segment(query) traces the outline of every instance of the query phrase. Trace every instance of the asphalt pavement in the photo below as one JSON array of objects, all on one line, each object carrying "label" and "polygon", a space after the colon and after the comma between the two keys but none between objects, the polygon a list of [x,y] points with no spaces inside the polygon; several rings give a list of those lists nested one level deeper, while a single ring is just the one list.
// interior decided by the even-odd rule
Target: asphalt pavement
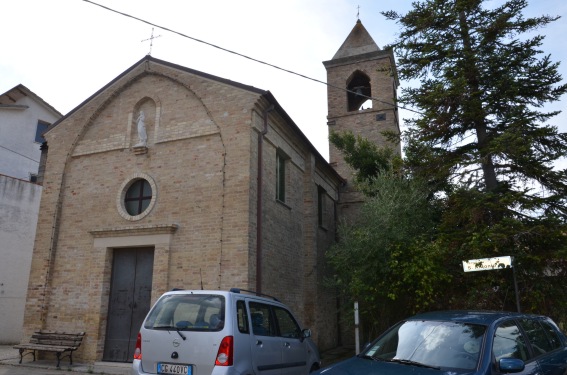
[{"label": "asphalt pavement", "polygon": [[[68,358],[62,358],[59,370],[56,366],[57,361],[55,355],[51,353],[46,354],[47,359],[33,361],[33,356],[30,355],[24,356],[22,364],[19,364],[20,357],[18,349],[14,349],[12,345],[0,345],[0,375],[61,375],[62,371],[67,372],[76,372],[94,374],[117,375],[130,375],[131,363],[97,362],[89,364],[79,363],[74,363],[70,366]],[[353,347],[339,347],[321,353],[322,365],[324,367],[354,355],[355,351]]]},{"label": "asphalt pavement", "polygon": [[69,358],[62,358],[60,364],[60,369],[56,367],[57,361],[56,356],[52,353],[46,353],[46,359],[33,361],[33,355],[26,355],[23,357],[22,364],[19,364],[20,358],[19,351],[13,348],[13,345],[0,345],[0,375],[61,375],[62,371],[112,375],[129,375],[131,372],[131,363],[97,362],[89,364],[79,363],[74,362],[71,366],[69,363]]}]

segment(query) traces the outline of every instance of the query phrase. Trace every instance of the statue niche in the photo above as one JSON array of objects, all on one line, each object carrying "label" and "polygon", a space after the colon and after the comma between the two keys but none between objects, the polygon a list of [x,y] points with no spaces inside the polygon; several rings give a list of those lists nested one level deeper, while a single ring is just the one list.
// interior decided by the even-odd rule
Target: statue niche
[{"label": "statue niche", "polygon": [[153,141],[151,141],[155,130],[155,120],[156,106],[154,101],[149,98],[144,98],[135,106],[131,116],[132,120],[131,127],[131,142],[133,149],[147,149]]},{"label": "statue niche", "polygon": [[140,110],[139,113],[138,117],[136,120],[137,126],[138,136],[139,142],[133,147],[139,147],[146,146],[147,144],[147,134],[145,122],[145,115],[143,110]]}]

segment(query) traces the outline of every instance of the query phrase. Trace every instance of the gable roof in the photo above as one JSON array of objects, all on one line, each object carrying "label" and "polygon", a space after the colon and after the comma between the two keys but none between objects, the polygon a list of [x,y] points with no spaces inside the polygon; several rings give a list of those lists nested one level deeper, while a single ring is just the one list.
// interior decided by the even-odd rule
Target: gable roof
[{"label": "gable roof", "polygon": [[45,101],[22,84],[20,84],[0,95],[0,108],[19,109],[25,109],[29,107],[27,105],[17,104],[19,100],[25,97],[29,97],[52,112],[58,117],[64,116],[52,106]]},{"label": "gable roof", "polygon": [[250,86],[216,76],[196,70],[155,58],[150,55],[146,55],[146,56],[134,64],[129,68],[112,80],[69,112],[62,118],[58,121],[50,126],[49,130],[64,120],[77,111],[94,98],[106,90],[137,67],[147,62],[151,62],[189,73],[229,85],[257,93],[258,94],[263,94],[267,91]]},{"label": "gable roof", "polygon": [[374,52],[380,51],[380,49],[374,41],[360,20],[357,20],[355,25],[339,49],[333,57],[333,60],[336,59],[354,56]]},{"label": "gable roof", "polygon": [[393,49],[381,50],[370,35],[359,19],[339,49],[335,54],[331,60],[323,61],[323,65],[328,69],[332,67],[348,64],[352,64],[356,62],[386,58],[390,59],[390,65],[393,71],[396,87],[399,85]]},{"label": "gable roof", "polygon": [[270,91],[260,89],[253,86],[247,85],[234,81],[206,73],[152,57],[151,55],[147,55],[89,97],[68,113],[50,126],[47,131],[52,129],[67,118],[77,111],[91,100],[103,92],[137,67],[142,64],[149,62],[165,66],[192,74],[238,88],[252,92],[262,96],[271,104],[273,104],[275,109],[290,126],[293,133],[307,145],[310,150],[316,157],[318,162],[323,164],[339,181],[345,181],[319,152],[277,101]]}]

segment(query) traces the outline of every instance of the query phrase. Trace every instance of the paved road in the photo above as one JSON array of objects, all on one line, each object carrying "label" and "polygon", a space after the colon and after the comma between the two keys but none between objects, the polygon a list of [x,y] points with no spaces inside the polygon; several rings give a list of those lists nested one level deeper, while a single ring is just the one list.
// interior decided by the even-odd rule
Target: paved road
[{"label": "paved road", "polygon": [[0,364],[0,375],[61,375],[63,371],[59,370],[49,369],[37,367],[20,366]]},{"label": "paved road", "polygon": [[56,359],[53,354],[49,355],[44,359],[38,360],[34,362],[32,356],[28,355],[23,357],[23,363],[19,364],[20,357],[17,349],[13,349],[13,345],[0,345],[0,375],[61,375],[64,373],[86,374],[87,373],[113,375],[130,375],[131,365],[126,363],[114,363],[96,362],[92,364],[75,363],[69,366],[68,358],[61,359],[61,365],[60,369],[55,368]]},{"label": "paved road", "polygon": [[[131,365],[124,363],[116,364],[104,362],[96,362],[90,365],[77,363],[69,366],[66,358],[61,360],[61,369],[55,368],[56,360],[54,356],[44,360],[32,361],[29,356],[25,357],[22,364],[18,364],[19,358],[18,351],[9,345],[0,345],[0,375],[63,375],[64,373],[81,374],[127,375],[130,374]],[[329,351],[322,354],[322,365],[325,366],[351,356],[355,353],[353,348],[337,348]]]},{"label": "paved road", "polygon": [[0,362],[0,375],[62,375],[63,373],[78,374],[94,374],[117,375],[130,375],[130,367],[120,367],[96,366],[77,365],[69,366],[62,363],[60,369],[55,368],[54,363],[43,365],[21,364],[11,364],[4,362]]},{"label": "paved road", "polygon": [[41,360],[39,364],[25,363],[21,365],[16,362],[8,363],[5,361],[0,362],[0,375],[62,375],[63,373],[80,374],[92,374],[121,375],[130,375],[130,366],[114,367],[99,365],[90,366],[78,364],[71,366],[61,363],[61,369],[56,369],[54,360],[52,362],[43,364]]}]

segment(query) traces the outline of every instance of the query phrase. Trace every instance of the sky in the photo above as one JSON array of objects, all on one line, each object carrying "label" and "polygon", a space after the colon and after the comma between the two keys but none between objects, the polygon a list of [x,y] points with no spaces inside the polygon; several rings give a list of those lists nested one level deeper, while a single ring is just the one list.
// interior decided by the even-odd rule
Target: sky
[{"label": "sky", "polygon": [[[411,8],[411,0],[163,0],[159,1],[137,0],[19,0],[3,2],[0,12],[0,30],[3,36],[0,46],[0,94],[21,83],[65,115],[149,53],[152,28],[155,39],[151,40],[151,55],[156,58],[265,90],[269,90],[321,154],[328,159],[327,98],[326,86],[318,81],[326,82],[326,73],[322,62],[331,59],[355,25],[358,16],[379,47],[393,42],[399,32],[398,25],[382,16],[380,11],[395,10],[403,14]],[[558,15],[564,17],[538,32],[546,36],[542,50],[555,61],[561,61],[560,72],[567,81],[567,51],[564,40],[567,36],[567,0],[530,0],[525,16]],[[561,132],[567,132],[567,96],[560,101],[544,108],[551,110],[561,110],[565,112],[551,121]],[[201,43],[194,38],[314,79],[307,79]],[[93,2],[148,22],[148,23],[107,10],[92,3]],[[412,113],[401,110],[400,114],[404,118]],[[183,37],[179,33],[195,39]],[[401,87],[408,84],[402,81]]]}]

